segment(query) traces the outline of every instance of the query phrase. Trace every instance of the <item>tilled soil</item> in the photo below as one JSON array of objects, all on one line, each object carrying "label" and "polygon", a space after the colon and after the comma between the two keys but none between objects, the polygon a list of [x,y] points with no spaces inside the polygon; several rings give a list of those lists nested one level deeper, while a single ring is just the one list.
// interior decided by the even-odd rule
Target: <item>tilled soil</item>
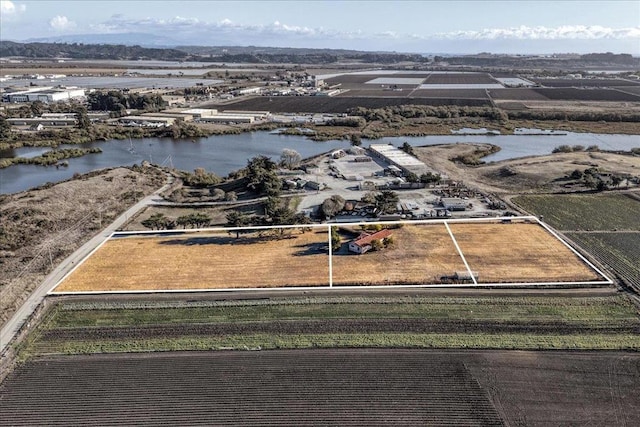
[{"label": "tilled soil", "polygon": [[187,352],[53,357],[37,358],[22,365],[0,385],[0,426],[53,425],[276,425],[280,426],[423,425],[519,425],[536,426],[559,425],[621,426],[640,425],[640,354],[625,352],[446,351],[434,350],[343,349],[339,350],[281,350],[253,352]]}]

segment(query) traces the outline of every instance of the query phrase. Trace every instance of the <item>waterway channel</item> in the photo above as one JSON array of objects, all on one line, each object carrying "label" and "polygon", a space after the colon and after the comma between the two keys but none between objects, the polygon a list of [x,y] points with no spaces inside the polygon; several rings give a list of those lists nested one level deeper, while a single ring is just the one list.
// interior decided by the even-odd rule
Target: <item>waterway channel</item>
[{"label": "waterway channel", "polygon": [[[185,170],[192,170],[199,167],[223,176],[246,165],[248,159],[257,155],[265,155],[277,160],[285,147],[297,150],[304,158],[350,145],[347,140],[335,140],[323,142],[314,142],[303,136],[289,136],[263,131],[235,135],[214,136],[192,140],[173,140],[169,138],[148,138],[129,141],[115,140],[95,142],[70,147],[99,147],[104,152],[68,159],[68,167],[25,165],[15,165],[0,170],[0,193],[4,194],[22,191],[51,182],[59,182],[70,178],[76,173],[86,173],[97,169],[138,164],[145,160]],[[458,135],[411,137],[390,137],[372,141],[364,140],[363,146],[373,143],[388,143],[398,146],[405,142],[418,146],[463,142],[490,143],[501,147],[501,151],[484,158],[488,162],[528,156],[549,154],[558,145],[597,145],[603,150],[629,150],[640,145],[640,135],[569,133],[565,135],[546,136],[534,135]],[[50,149],[25,147],[13,150],[0,151],[0,157],[34,157]]]}]

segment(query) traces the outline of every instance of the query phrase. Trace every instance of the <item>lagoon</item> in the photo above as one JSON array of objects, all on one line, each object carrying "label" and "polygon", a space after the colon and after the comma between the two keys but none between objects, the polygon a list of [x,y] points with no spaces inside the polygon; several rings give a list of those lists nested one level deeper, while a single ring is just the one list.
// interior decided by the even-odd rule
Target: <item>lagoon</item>
[{"label": "lagoon", "polygon": [[[222,176],[246,166],[248,159],[257,155],[265,155],[277,160],[284,148],[295,149],[305,158],[340,148],[346,148],[351,144],[346,140],[335,140],[323,142],[314,142],[303,136],[280,135],[273,132],[261,131],[234,135],[218,135],[200,139],[174,140],[170,138],[147,138],[129,141],[115,140],[95,142],[73,146],[61,146],[60,148],[83,148],[100,147],[103,152],[70,159],[68,167],[25,165],[15,165],[0,170],[0,193],[4,194],[22,191],[51,182],[59,182],[70,178],[76,173],[84,173],[99,169],[121,166],[129,166],[147,161],[184,170],[191,170],[201,167]],[[603,150],[629,150],[640,145],[640,135],[574,133],[563,135],[438,135],[419,137],[388,137],[375,140],[363,140],[363,147],[373,143],[388,143],[399,146],[406,142],[414,146],[458,143],[487,143],[500,146],[502,150],[484,158],[488,162],[530,156],[550,154],[554,148],[560,145],[597,145]],[[41,154],[49,149],[25,147],[0,153],[0,157],[22,156],[31,157]]]}]

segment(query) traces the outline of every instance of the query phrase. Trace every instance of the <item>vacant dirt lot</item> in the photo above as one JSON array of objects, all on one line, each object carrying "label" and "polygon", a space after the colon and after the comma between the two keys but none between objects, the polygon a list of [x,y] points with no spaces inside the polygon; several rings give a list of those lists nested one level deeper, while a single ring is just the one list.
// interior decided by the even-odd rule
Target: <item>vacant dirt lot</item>
[{"label": "vacant dirt lot", "polygon": [[518,282],[553,282],[562,281],[566,282],[579,281],[603,280],[564,245],[539,225],[522,223],[504,224],[457,223],[449,225],[472,271],[479,272],[479,281],[483,283]]},{"label": "vacant dirt lot", "polygon": [[238,239],[228,233],[201,233],[169,237],[125,237],[110,240],[59,286],[55,291],[116,291],[141,290],[198,289],[299,286],[328,285],[328,265],[327,232],[323,231],[302,233],[296,229],[290,236],[277,240],[271,237],[259,237],[257,233],[242,235]]},{"label": "vacant dirt lot", "polygon": [[359,285],[408,284],[429,284],[438,283],[442,275],[450,275],[457,271],[464,271],[465,267],[444,225],[439,223],[432,225],[408,226],[394,230],[393,238],[395,242],[393,246],[377,252],[369,252],[362,255],[349,254],[347,248],[348,244],[344,243],[342,248],[333,258],[333,267],[334,285]]}]

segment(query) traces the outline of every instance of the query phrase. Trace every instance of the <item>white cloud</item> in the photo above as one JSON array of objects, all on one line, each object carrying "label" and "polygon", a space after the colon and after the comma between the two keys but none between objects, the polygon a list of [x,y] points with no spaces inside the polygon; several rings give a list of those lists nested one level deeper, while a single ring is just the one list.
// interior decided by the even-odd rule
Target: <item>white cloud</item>
[{"label": "white cloud", "polygon": [[442,33],[437,34],[432,37],[436,39],[463,40],[492,40],[503,39],[526,40],[586,40],[609,39],[623,40],[624,39],[640,39],[640,27],[620,28],[613,28],[598,26],[567,25],[554,28],[540,26],[534,27],[522,26],[518,27],[485,29],[478,31],[461,31]]},{"label": "white cloud", "polygon": [[249,25],[234,22],[227,18],[217,22],[208,22],[199,20],[195,18],[188,18],[177,16],[170,19],[155,19],[151,18],[135,19],[130,19],[120,15],[114,15],[108,20],[97,25],[91,25],[92,29],[103,32],[143,32],[169,34],[177,35],[175,33],[187,32],[191,34],[200,34],[204,36],[227,35],[237,34],[244,37],[256,37],[259,41],[260,37],[280,36],[285,35],[313,38],[337,38],[344,37],[349,38],[361,31],[347,32],[330,30],[321,27],[315,28],[288,24],[278,21],[264,25]]},{"label": "white cloud", "polygon": [[8,20],[14,18],[18,16],[26,11],[26,5],[22,4],[18,4],[9,0],[0,0],[0,18],[3,20]]},{"label": "white cloud", "polygon": [[74,29],[76,27],[76,23],[74,21],[70,21],[66,16],[56,15],[58,16],[53,17],[49,22],[50,27],[57,31],[65,31]]}]

